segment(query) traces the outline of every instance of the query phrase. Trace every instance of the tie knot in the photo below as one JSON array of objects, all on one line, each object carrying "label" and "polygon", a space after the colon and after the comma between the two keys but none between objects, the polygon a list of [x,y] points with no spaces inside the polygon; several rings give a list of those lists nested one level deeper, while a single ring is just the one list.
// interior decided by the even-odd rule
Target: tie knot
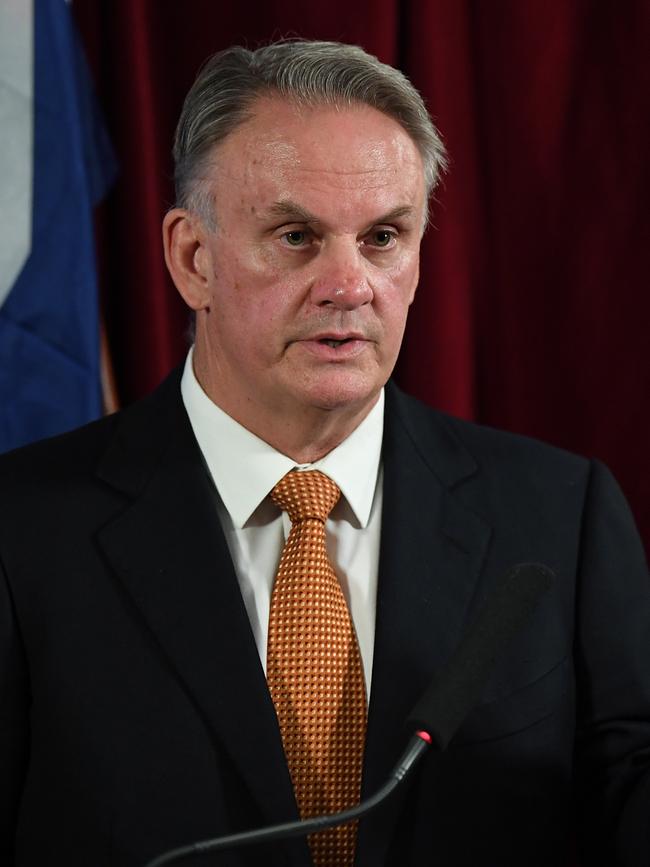
[{"label": "tie knot", "polygon": [[315,518],[324,522],[327,518],[340,496],[340,489],[329,477],[316,470],[309,471],[291,471],[282,478],[271,491],[270,495],[272,499],[280,508],[288,513],[292,523],[309,518]]}]

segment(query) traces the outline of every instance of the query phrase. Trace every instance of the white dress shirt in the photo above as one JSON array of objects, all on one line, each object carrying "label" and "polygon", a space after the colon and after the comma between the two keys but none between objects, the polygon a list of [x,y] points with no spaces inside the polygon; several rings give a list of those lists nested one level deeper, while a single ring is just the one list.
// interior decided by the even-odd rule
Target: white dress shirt
[{"label": "white dress shirt", "polygon": [[181,383],[181,393],[190,422],[208,470],[214,482],[216,510],[227,541],[262,664],[265,671],[270,599],[279,559],[291,526],[288,516],[271,501],[268,494],[279,480],[292,469],[318,469],[330,477],[340,488],[342,495],[326,523],[327,549],[352,615],[360,648],[368,697],[370,692],[375,624],[382,496],[381,450],[383,431],[384,392],[361,424],[336,448],[314,464],[299,465],[242,426],[209,399],[194,376],[191,349],[187,358]]}]

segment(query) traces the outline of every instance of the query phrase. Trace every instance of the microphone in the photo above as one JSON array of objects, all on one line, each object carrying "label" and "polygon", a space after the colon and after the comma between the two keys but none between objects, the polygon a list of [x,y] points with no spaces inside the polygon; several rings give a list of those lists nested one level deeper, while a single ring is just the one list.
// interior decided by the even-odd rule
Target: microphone
[{"label": "microphone", "polygon": [[407,726],[413,733],[406,748],[385,784],[373,795],[352,808],[337,813],[289,822],[194,843],[165,853],[147,863],[144,867],[162,867],[193,855],[202,855],[235,847],[307,835],[355,820],[371,811],[388,798],[411,772],[432,743],[441,751],[445,749],[476,702],[500,655],[513,637],[531,615],[543,594],[548,591],[555,579],[553,571],[542,564],[522,563],[513,567],[502,577],[464,636],[459,646],[442,672],[435,677],[408,717]]},{"label": "microphone", "polygon": [[444,750],[479,697],[482,689],[493,669],[499,655],[530,616],[544,593],[548,591],[556,577],[551,569],[541,564],[523,562],[513,567],[502,577],[464,636],[461,643],[443,671],[435,677],[408,717],[407,724],[411,729],[424,727],[440,750]]}]

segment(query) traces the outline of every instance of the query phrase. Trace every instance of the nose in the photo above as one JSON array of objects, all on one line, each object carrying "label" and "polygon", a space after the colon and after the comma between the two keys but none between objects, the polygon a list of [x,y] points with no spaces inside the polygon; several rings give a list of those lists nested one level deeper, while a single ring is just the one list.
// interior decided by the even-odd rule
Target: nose
[{"label": "nose", "polygon": [[353,310],[371,302],[374,294],[368,279],[367,266],[357,246],[356,240],[322,252],[317,263],[318,270],[315,274],[311,289],[311,300],[317,306],[332,306],[342,310]]}]

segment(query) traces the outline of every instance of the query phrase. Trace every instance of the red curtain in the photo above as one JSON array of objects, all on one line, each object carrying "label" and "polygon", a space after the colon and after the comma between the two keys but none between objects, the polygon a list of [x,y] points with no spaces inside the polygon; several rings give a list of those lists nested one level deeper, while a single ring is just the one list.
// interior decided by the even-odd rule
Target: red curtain
[{"label": "red curtain", "polygon": [[76,0],[75,8],[121,167],[121,178],[100,216],[105,319],[122,403],[148,392],[184,354],[186,313],[163,267],[159,229],[163,210],[173,202],[170,146],[181,102],[204,58],[235,41],[252,47],[273,37],[293,35],[358,43],[387,62],[400,66],[422,91],[448,145],[453,165],[434,206],[433,226],[424,241],[422,275],[396,376],[405,389],[446,411],[534,436],[606,461],[618,476],[633,506],[646,540],[650,540],[650,355],[647,348],[650,307],[650,158],[650,5],[644,0],[620,2],[521,0],[331,0],[320,5],[271,0],[258,4],[191,0],[165,4],[151,0]]}]

